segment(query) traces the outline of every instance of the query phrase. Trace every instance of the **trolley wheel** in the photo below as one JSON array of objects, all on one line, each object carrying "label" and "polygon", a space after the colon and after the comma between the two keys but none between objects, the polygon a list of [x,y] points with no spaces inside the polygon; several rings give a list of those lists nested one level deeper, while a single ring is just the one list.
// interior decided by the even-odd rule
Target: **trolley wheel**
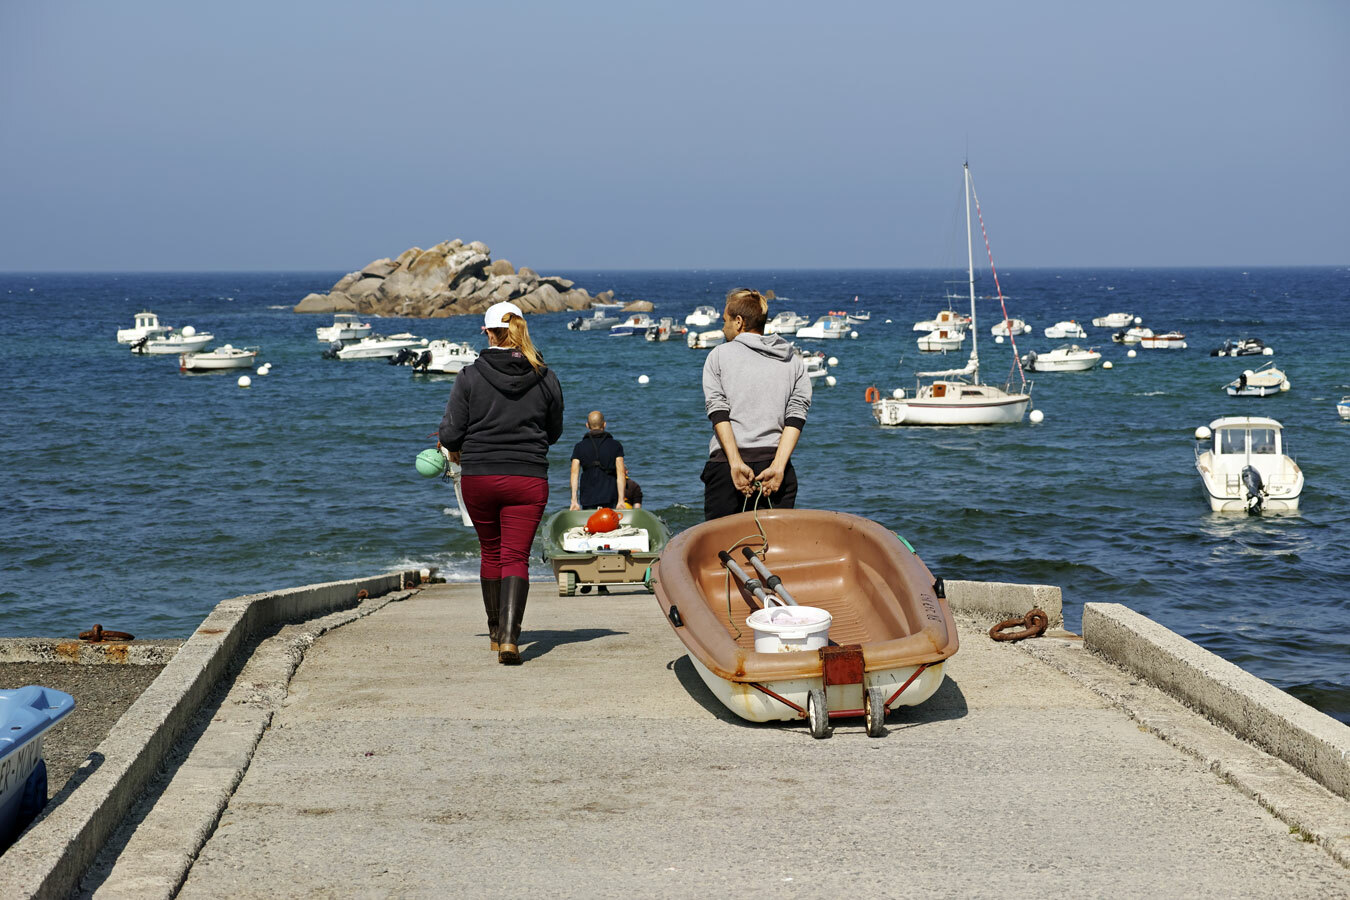
[{"label": "trolley wheel", "polygon": [[577,576],[575,572],[565,571],[558,574],[558,591],[561,596],[572,596],[576,593],[577,580]]},{"label": "trolley wheel", "polygon": [[866,732],[869,737],[880,737],[886,735],[885,718],[886,714],[885,705],[886,697],[884,688],[877,686],[867,688],[864,700],[865,712]]},{"label": "trolley wheel", "polygon": [[809,692],[807,704],[808,718],[811,734],[813,738],[821,739],[830,737],[832,730],[829,723],[828,709],[826,705],[824,689],[814,689]]}]

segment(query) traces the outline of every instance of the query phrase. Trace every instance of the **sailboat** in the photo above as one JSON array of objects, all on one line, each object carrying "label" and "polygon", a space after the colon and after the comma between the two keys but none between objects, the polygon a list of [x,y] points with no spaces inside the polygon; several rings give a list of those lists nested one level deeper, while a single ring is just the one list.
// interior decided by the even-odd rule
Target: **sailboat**
[{"label": "sailboat", "polygon": [[[985,425],[1021,422],[1030,403],[1030,383],[1026,381],[1016,349],[1015,336],[1010,336],[1014,361],[1022,383],[1017,391],[1012,390],[1011,381],[1003,387],[982,383],[979,376],[978,340],[975,322],[975,293],[972,228],[970,206],[973,188],[968,163],[963,165],[964,174],[968,256],[968,277],[972,346],[970,357],[963,368],[915,373],[917,378],[934,378],[929,384],[920,382],[911,398],[901,389],[894,391],[891,397],[882,397],[875,387],[869,388],[867,395],[873,414],[879,424],[887,426],[912,425]],[[1006,323],[1009,319],[990,253],[990,263]],[[980,204],[975,196],[977,213]]]}]

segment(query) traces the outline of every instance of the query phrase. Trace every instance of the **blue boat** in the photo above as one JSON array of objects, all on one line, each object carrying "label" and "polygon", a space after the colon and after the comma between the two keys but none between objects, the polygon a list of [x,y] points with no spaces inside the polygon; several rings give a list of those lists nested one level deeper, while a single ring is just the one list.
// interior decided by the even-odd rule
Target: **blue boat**
[{"label": "blue boat", "polygon": [[27,686],[14,690],[0,690],[0,847],[8,845],[41,811],[47,800],[46,766],[41,754],[44,734],[75,708],[74,698],[64,692],[38,686]]}]

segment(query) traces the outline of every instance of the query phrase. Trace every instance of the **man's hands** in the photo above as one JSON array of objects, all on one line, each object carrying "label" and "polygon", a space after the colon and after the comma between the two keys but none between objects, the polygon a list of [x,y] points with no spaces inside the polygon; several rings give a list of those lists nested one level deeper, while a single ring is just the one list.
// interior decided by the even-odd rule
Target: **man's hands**
[{"label": "man's hands", "polygon": [[762,492],[766,495],[773,494],[781,487],[784,475],[785,466],[775,462],[753,477],[760,483]]},{"label": "man's hands", "polygon": [[753,470],[742,460],[738,459],[730,464],[730,471],[734,486],[744,495],[749,496],[754,492],[754,484],[755,476]]}]

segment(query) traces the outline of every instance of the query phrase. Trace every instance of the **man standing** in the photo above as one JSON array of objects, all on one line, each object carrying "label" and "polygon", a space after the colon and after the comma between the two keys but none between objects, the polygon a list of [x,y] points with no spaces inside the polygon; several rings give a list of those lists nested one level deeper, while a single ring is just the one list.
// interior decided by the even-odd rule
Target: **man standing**
[{"label": "man standing", "polygon": [[624,464],[622,444],[607,432],[603,414],[596,409],[587,416],[588,433],[574,446],[571,462],[571,510],[605,507],[617,508],[621,497],[625,494],[626,472]]},{"label": "man standing", "polygon": [[811,385],[804,364],[791,345],[778,335],[763,335],[769,305],[758,291],[739,287],[727,294],[723,330],[727,342],[710,351],[703,370],[704,407],[716,433],[710,442],[710,457],[701,475],[705,488],[705,519],[709,520],[753,508],[757,502],[766,507],[793,508],[798,483],[790,459],[804,425],[811,401]]}]

